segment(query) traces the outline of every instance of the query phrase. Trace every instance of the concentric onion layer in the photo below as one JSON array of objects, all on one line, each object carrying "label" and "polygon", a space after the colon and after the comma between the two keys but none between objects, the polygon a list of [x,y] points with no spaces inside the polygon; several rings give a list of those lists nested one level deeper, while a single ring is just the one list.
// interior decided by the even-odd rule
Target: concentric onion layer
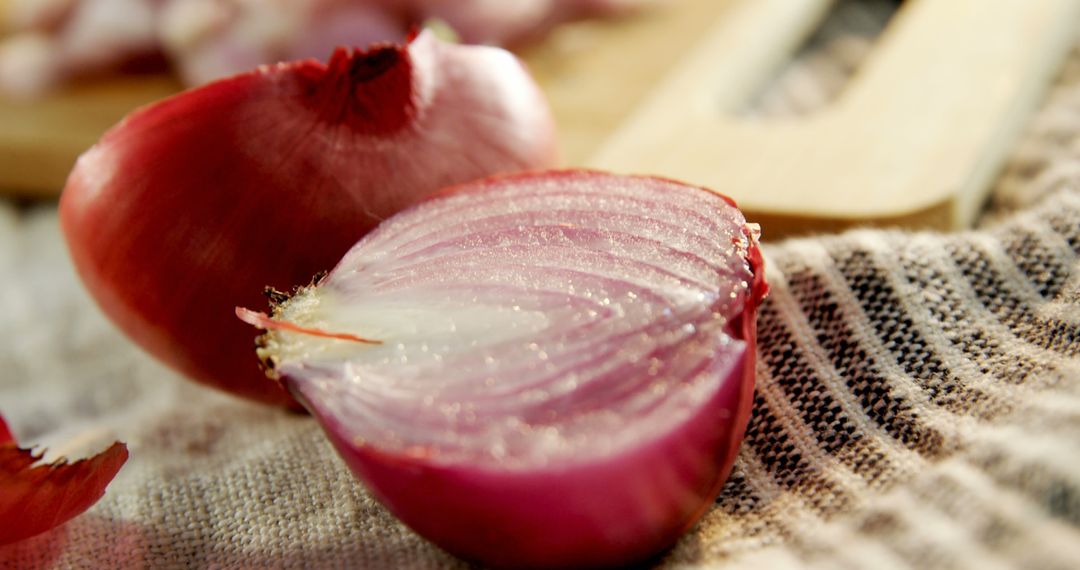
[{"label": "concentric onion layer", "polygon": [[746,257],[750,244],[740,212],[717,195],[694,188],[648,179],[614,179],[608,176],[573,174],[496,182],[434,200],[390,221],[350,251],[320,287],[309,289],[281,312],[282,319],[307,326],[383,340],[377,347],[278,331],[272,354],[279,359],[278,370],[324,414],[334,418],[351,437],[389,451],[424,453],[434,460],[496,462],[499,466],[535,467],[553,459],[574,460],[608,454],[679,424],[707,394],[716,390],[747,349],[744,342],[732,337],[731,324],[747,303],[753,274]]},{"label": "concentric onion layer", "polygon": [[740,212],[726,199],[710,191],[660,179],[571,171],[497,178],[456,188],[390,219],[354,247],[320,285],[306,289],[277,309],[276,318],[302,326],[384,341],[374,346],[280,330],[267,333],[260,351],[293,393],[316,415],[354,470],[406,523],[453,552],[499,566],[614,565],[649,555],[670,543],[703,512],[725,478],[745,426],[752,389],[754,309],[765,291],[755,239]]}]

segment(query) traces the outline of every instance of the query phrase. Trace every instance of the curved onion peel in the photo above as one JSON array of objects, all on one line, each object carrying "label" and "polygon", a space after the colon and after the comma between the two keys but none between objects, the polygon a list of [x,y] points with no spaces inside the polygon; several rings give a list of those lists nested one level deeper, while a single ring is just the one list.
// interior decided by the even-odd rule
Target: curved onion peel
[{"label": "curved onion peel", "polygon": [[290,392],[314,414],[352,470],[391,511],[419,533],[458,556],[502,567],[614,566],[642,560],[669,546],[706,511],[727,477],[747,425],[753,390],[756,307],[767,291],[754,229],[728,199],[707,190],[656,178],[624,177],[588,171],[562,171],[491,178],[451,189],[389,219],[350,250],[330,275],[275,307],[274,319],[304,327],[382,340],[382,345],[367,345],[275,327],[260,338],[259,355]]},{"label": "curved onion peel", "polygon": [[251,354],[252,332],[233,317],[233,306],[262,303],[259,292],[267,285],[286,290],[306,282],[315,273],[329,269],[358,239],[387,217],[441,188],[495,173],[552,166],[556,160],[554,124],[540,90],[515,57],[498,48],[444,44],[425,31],[406,45],[377,45],[366,51],[339,49],[326,65],[312,60],[266,67],[198,88],[134,112],[80,158],[65,187],[60,204],[61,222],[74,263],[93,297],[121,329],[156,357],[195,380],[256,400],[285,404],[290,398],[263,375]]},{"label": "curved onion peel", "polygon": [[12,543],[50,530],[81,514],[99,500],[128,457],[126,446],[118,442],[93,457],[69,463],[63,460],[48,464],[40,464],[41,454],[18,447],[2,417],[0,417],[0,545]]}]

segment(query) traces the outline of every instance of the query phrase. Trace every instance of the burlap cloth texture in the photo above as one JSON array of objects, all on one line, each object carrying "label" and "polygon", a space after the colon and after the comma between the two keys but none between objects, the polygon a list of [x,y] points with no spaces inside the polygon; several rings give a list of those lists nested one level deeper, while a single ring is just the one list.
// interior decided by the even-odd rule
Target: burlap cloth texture
[{"label": "burlap cloth texture", "polygon": [[[749,432],[733,474],[711,512],[658,563],[665,568],[1080,568],[1080,50],[1016,146],[979,230],[957,234],[866,231],[770,244],[765,248],[773,291],[761,314],[757,395]],[[106,321],[80,287],[62,245],[54,206],[17,207],[3,202],[0,207],[0,406],[19,439],[54,445],[73,440],[120,438],[131,448],[131,458],[100,503],[83,516],[47,534],[0,550],[0,568],[452,568],[466,566],[415,535],[374,502],[339,460],[311,418],[239,401],[187,383],[139,352]],[[836,89],[865,45],[865,31],[881,24],[873,8],[852,8],[784,75],[756,112],[794,112]]]}]

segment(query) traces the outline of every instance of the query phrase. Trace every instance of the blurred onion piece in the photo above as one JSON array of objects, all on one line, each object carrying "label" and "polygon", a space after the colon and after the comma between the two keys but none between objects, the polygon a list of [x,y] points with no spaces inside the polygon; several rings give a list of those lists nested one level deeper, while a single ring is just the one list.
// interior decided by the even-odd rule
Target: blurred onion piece
[{"label": "blurred onion piece", "polygon": [[61,459],[49,464],[41,464],[41,453],[19,448],[2,417],[0,417],[0,545],[11,543],[37,535],[57,527],[84,512],[102,497],[107,487],[129,457],[126,447],[123,443],[115,443],[96,456],[70,463]]}]

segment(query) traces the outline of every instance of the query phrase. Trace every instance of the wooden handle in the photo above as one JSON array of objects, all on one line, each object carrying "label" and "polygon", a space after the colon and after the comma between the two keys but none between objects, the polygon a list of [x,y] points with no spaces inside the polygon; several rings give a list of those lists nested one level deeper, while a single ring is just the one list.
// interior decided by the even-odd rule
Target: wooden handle
[{"label": "wooden handle", "polygon": [[[745,72],[733,58],[768,61],[775,46],[759,42],[756,51],[737,53],[736,21],[721,20],[702,43],[588,162],[592,166],[616,171],[657,173],[704,185],[733,196],[745,210],[771,222],[765,228],[772,235],[869,223],[958,228],[972,223],[1010,144],[1072,45],[1080,14],[1079,0],[996,0],[908,0],[891,22],[869,59],[836,104],[821,112],[789,121],[746,121],[724,114],[744,103],[760,76]],[[743,1],[759,12],[753,22],[784,22],[780,7],[788,3]]]}]

